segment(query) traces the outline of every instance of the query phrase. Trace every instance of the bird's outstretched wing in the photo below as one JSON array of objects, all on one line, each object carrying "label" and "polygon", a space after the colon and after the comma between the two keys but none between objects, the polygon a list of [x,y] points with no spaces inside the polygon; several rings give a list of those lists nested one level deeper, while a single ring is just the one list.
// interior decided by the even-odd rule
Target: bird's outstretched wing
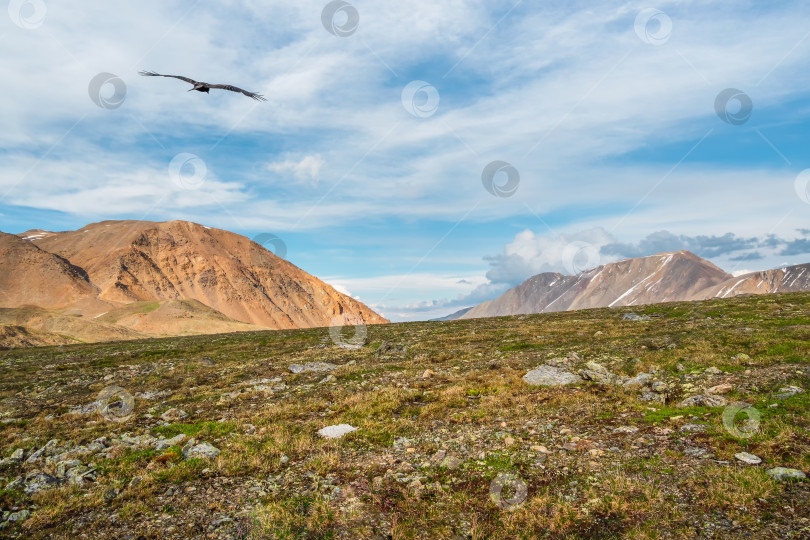
[{"label": "bird's outstretched wing", "polygon": [[266,101],[266,98],[260,94],[252,92],[250,92],[234,86],[221,84],[212,84],[208,86],[213,89],[222,89],[241,93],[255,100],[260,101]]},{"label": "bird's outstretched wing", "polygon": [[155,72],[151,71],[140,71],[139,74],[143,76],[155,76],[175,78],[182,80],[189,83],[193,85],[198,83],[197,81],[183,76],[173,75],[167,75],[159,74]]}]

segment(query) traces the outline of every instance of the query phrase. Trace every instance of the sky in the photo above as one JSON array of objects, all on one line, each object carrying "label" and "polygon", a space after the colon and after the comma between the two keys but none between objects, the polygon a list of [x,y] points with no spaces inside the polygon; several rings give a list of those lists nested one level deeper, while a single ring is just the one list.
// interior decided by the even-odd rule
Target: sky
[{"label": "sky", "polygon": [[[225,0],[212,5],[200,1],[144,0],[138,2],[10,0],[7,14],[0,13],[0,118],[0,231],[18,233],[33,228],[60,231],[107,219],[188,220],[261,239],[267,247],[394,321],[429,320],[492,298],[539,272],[573,273],[621,259],[686,248],[735,274],[810,261],[810,6],[807,2],[681,1],[528,2],[415,0],[409,2]],[[141,69],[232,85],[266,96],[266,103],[220,89],[198,94],[181,80],[138,76]]]}]

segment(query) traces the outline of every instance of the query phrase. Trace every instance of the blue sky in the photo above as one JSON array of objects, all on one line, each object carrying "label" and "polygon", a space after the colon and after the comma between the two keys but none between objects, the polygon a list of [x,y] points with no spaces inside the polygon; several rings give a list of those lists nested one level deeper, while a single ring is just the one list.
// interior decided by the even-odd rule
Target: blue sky
[{"label": "blue sky", "polygon": [[[0,230],[17,233],[32,228],[67,230],[105,219],[190,220],[254,237],[267,232],[282,238],[290,261],[398,321],[432,318],[489,299],[540,271],[572,272],[623,258],[688,248],[730,271],[755,270],[810,261],[810,201],[807,178],[810,125],[810,7],[804,2],[763,3],[706,1],[558,3],[437,0],[402,3],[226,1],[212,6],[202,2],[146,1],[120,5],[97,1],[11,0],[7,16],[0,14],[0,74],[6,83],[0,109]],[[230,92],[189,93],[181,80],[138,77],[141,69],[236,85],[266,95],[264,104]],[[520,177],[517,191],[505,198],[484,188],[481,171],[494,160],[510,164]],[[175,174],[169,165],[180,154],[197,156]],[[717,107],[716,97],[730,87],[743,95]],[[90,82],[102,72],[109,82],[93,95]],[[335,16],[327,29],[322,16],[330,5]],[[356,14],[357,28],[340,30]],[[496,189],[507,179],[502,172],[493,179]],[[737,111],[750,98],[751,110]],[[126,89],[116,96],[113,82]]]}]

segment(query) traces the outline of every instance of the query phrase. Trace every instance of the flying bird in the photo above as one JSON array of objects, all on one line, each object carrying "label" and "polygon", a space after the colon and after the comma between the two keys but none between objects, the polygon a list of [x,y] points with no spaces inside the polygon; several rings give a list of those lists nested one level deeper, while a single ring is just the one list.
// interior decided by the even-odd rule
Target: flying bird
[{"label": "flying bird", "polygon": [[194,80],[183,76],[173,75],[165,75],[150,71],[140,71],[139,74],[143,76],[155,76],[177,78],[193,85],[193,87],[189,91],[195,90],[201,92],[209,93],[210,89],[222,89],[241,93],[257,101],[267,101],[261,94],[250,92],[234,86],[222,84],[211,84]]}]

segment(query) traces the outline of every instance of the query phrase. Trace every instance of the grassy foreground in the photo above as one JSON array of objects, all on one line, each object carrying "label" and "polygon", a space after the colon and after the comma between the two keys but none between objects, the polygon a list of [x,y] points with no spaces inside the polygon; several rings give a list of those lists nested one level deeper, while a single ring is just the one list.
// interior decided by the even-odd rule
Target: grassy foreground
[{"label": "grassy foreground", "polygon": [[[31,514],[0,529],[0,536],[35,538],[774,538],[810,538],[810,480],[776,481],[764,472],[776,465],[810,471],[810,294],[803,293],[466,321],[411,323],[368,327],[368,342],[357,350],[337,347],[327,329],[247,333],[0,351],[0,459],[24,448],[26,457],[53,439],[69,450],[106,436],[103,451],[74,453],[91,474],[85,480],[28,493],[13,481],[39,471],[57,477],[57,460],[0,464],[0,513],[27,510]],[[597,362],[618,376],[651,372],[664,402],[639,400],[641,392],[589,381],[561,387],[531,387],[521,379],[526,372],[551,360],[575,372],[587,362]],[[723,395],[731,403],[751,405],[747,416],[723,421],[724,407],[676,407],[681,400],[722,384],[732,385]],[[78,410],[114,384],[134,396],[134,409],[118,416]],[[221,451],[214,459],[183,456],[189,436]],[[346,423],[359,429],[336,440],[318,437],[319,428]],[[324,361],[339,366],[331,371],[291,373],[289,365]],[[763,464],[749,466],[734,457],[739,451],[757,455]],[[142,436],[173,440],[159,451]],[[790,396],[777,395],[788,385],[806,390]],[[622,320],[629,312],[652,317],[648,320]]]}]

